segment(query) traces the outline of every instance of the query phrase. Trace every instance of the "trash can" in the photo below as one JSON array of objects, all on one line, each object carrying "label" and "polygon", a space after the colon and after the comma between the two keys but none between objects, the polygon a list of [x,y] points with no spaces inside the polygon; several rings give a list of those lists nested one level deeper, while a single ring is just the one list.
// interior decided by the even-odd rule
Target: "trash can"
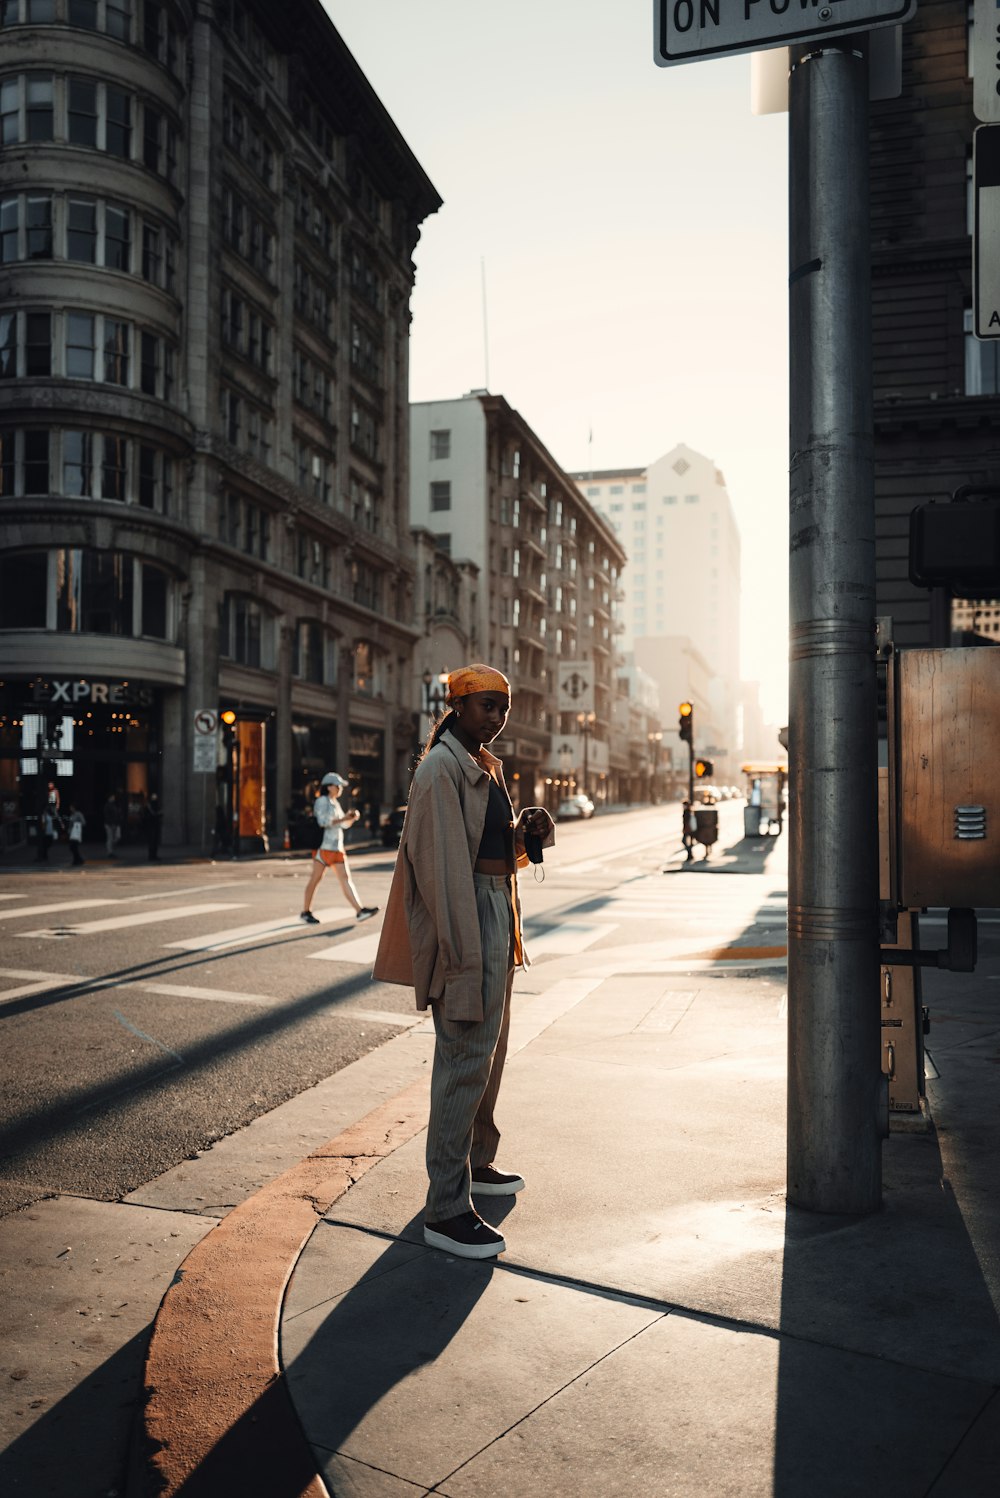
[{"label": "trash can", "polygon": [[707,848],[716,842],[718,837],[718,811],[716,807],[697,807],[695,811],[695,839]]},{"label": "trash can", "polygon": [[761,837],[762,808],[758,805],[747,804],[744,808],[744,837]]}]

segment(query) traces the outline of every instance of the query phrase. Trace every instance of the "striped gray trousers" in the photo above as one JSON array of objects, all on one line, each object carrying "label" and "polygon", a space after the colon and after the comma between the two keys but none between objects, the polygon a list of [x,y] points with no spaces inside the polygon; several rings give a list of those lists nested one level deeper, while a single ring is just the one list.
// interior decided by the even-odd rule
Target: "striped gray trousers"
[{"label": "striped gray trousers", "polygon": [[513,970],[513,917],[510,882],[506,877],[473,873],[483,959],[483,1021],[452,1021],[441,1013],[439,1004],[432,1004],[436,1038],[426,1152],[426,1163],[430,1183],[425,1212],[426,1222],[439,1222],[471,1209],[471,1170],[495,1161],[500,1138],[493,1116],[507,1050]]}]

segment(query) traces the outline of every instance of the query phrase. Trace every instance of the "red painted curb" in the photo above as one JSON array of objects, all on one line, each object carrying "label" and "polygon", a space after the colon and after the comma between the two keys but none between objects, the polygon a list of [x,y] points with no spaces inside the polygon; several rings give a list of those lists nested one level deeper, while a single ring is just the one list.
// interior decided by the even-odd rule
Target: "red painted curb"
[{"label": "red painted curb", "polygon": [[144,1402],[138,1435],[138,1487],[132,1483],[130,1498],[216,1498],[232,1492],[247,1498],[329,1498],[283,1380],[277,1351],[283,1294],[296,1261],[322,1214],[365,1173],[426,1126],[429,1081],[422,1078],[252,1195],[221,1220],[184,1260],[157,1313],[145,1367]]}]

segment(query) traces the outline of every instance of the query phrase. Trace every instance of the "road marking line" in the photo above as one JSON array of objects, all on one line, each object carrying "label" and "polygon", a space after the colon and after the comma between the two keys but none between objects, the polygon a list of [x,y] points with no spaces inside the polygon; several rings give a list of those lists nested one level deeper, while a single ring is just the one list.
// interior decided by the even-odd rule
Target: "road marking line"
[{"label": "road marking line", "polygon": [[374,962],[378,946],[379,934],[376,930],[349,941],[336,943],[318,952],[308,954],[311,960],[320,960],[351,963],[370,967]]},{"label": "road marking line", "polygon": [[109,983],[99,985],[105,987],[116,986],[134,988],[140,991],[167,997],[194,998],[212,1001],[242,1004],[252,1004],[262,1007],[274,1006],[278,1001],[266,995],[256,995],[233,991],[218,990],[177,984],[140,982]]},{"label": "road marking line", "polygon": [[[315,935],[315,927],[304,928],[298,916],[286,916],[235,928],[228,928],[204,935],[200,937],[165,943],[167,948],[191,951],[208,951],[253,942],[282,931],[310,929]],[[336,929],[336,921],[341,918],[341,908],[331,907],[314,912],[320,922],[331,922]]]},{"label": "road marking line", "polygon": [[590,923],[584,924],[571,921],[562,921],[552,928],[533,934],[530,920],[526,925],[525,937],[529,958],[544,953],[572,955],[582,952],[617,929],[617,924]]},{"label": "road marking line", "polygon": [[18,900],[27,898],[27,896],[23,894],[8,893],[0,894],[0,901]]},{"label": "road marking line", "polygon": [[136,913],[88,922],[63,928],[50,928],[19,934],[32,938],[57,939],[65,935],[80,936],[173,920],[194,916],[244,908],[241,904],[216,902],[209,902],[198,905],[184,906]]},{"label": "road marking line", "polygon": [[113,898],[97,898],[93,899],[80,899],[0,911],[0,920],[10,920],[29,916],[44,915],[65,910],[92,908],[116,904],[120,902]]},{"label": "road marking line", "polygon": [[82,981],[74,974],[57,974],[26,970],[0,969],[0,978],[18,978],[30,980],[13,989],[0,991],[0,1005],[26,995],[37,993]]}]

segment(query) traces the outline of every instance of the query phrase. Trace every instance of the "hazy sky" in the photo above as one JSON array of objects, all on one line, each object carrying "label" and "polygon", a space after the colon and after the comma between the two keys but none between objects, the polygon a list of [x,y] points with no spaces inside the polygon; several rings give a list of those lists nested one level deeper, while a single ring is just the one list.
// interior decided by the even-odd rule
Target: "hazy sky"
[{"label": "hazy sky", "polygon": [[[412,309],[411,400],[450,398],[485,384],[517,408],[564,469],[643,467],[681,441],[712,458],[725,475],[743,540],[743,677],[760,680],[767,719],[784,723],[787,643],[787,115],[755,117],[749,112],[749,59],[718,59],[662,70],[653,63],[653,5],[644,0],[323,0],[329,14],[445,204],[422,228]],[[484,345],[482,275],[484,261],[488,318],[488,380]]]}]

